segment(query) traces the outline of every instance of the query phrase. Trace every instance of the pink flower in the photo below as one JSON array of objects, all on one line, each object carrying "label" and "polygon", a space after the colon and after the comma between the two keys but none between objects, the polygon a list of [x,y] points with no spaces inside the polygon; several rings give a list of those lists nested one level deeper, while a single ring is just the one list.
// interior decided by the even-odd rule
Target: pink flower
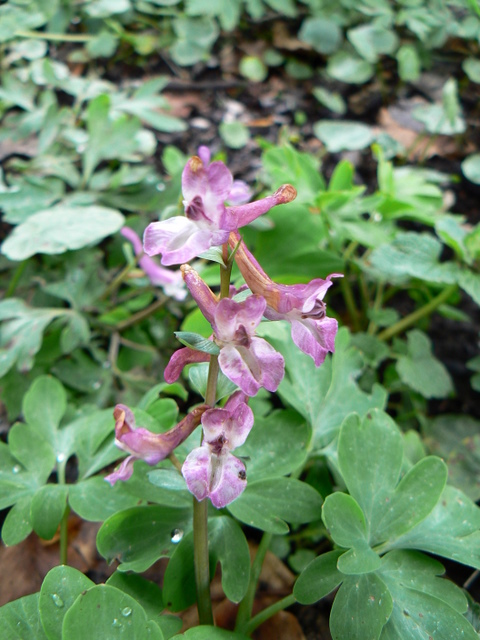
[{"label": "pink flower", "polygon": [[232,175],[224,163],[218,161],[208,164],[203,161],[210,158],[202,150],[203,160],[195,155],[187,162],[182,175],[182,189],[184,198],[185,216],[178,216],[149,224],[144,234],[144,250],[150,256],[162,253],[161,263],[165,265],[180,264],[188,261],[212,247],[221,245],[228,241],[229,232],[246,225],[276,205],[289,202],[295,198],[297,191],[290,185],[283,185],[272,195],[252,203],[225,207],[225,201],[229,198],[234,185]]},{"label": "pink flower", "polygon": [[[221,371],[247,395],[254,396],[262,386],[270,391],[276,391],[284,375],[284,359],[267,341],[254,335],[255,331],[261,320],[266,308],[266,302],[261,296],[255,295],[249,296],[245,301],[238,303],[226,297],[218,301],[215,295],[197,273],[188,265],[182,265],[181,269],[187,286],[202,312],[214,330],[214,341],[220,348],[218,359]],[[165,369],[165,380],[170,383],[178,378],[184,366],[192,362],[204,362],[209,360],[210,356],[202,352],[197,352],[187,347],[176,352]]]},{"label": "pink flower", "polygon": [[135,419],[132,411],[126,405],[118,404],[114,409],[115,427],[115,444],[121,449],[131,454],[121,463],[119,468],[104,478],[113,486],[119,480],[125,481],[131,477],[135,460],[141,459],[153,466],[170,455],[175,448],[187,438],[200,423],[202,414],[208,407],[203,405],[194,409],[179,423],[167,432],[156,434],[144,428],[136,428]]},{"label": "pink flower", "polygon": [[141,268],[154,286],[160,286],[168,296],[178,300],[185,300],[187,293],[180,271],[173,271],[165,268],[159,265],[150,257],[144,254],[141,240],[134,230],[129,227],[124,227],[119,231],[125,238],[131,242],[136,256],[141,256],[138,263]]},{"label": "pink flower", "polygon": [[244,244],[238,232],[231,232],[229,241],[230,247],[234,248],[240,243],[235,254],[235,260],[248,286],[253,293],[263,296],[267,304],[265,315],[269,320],[286,320],[291,323],[291,333],[294,343],[305,353],[312,357],[317,367],[323,363],[328,352],[333,352],[335,339],[338,328],[338,324],[336,320],[326,315],[326,304],[322,301],[328,289],[332,285],[331,278],[336,277],[343,277],[342,274],[331,274],[324,280],[319,278],[311,281],[307,284],[289,285],[277,284],[270,279]]},{"label": "pink flower", "polygon": [[244,443],[253,425],[254,420],[252,411],[246,403],[247,399],[243,393],[238,391],[230,397],[224,408],[209,409],[202,416],[202,423],[204,434],[204,439],[202,445],[191,452],[187,457],[182,468],[182,473],[189,489],[200,502],[208,497],[216,508],[222,508],[229,504],[239,496],[247,485],[245,465],[230,452]]},{"label": "pink flower", "polygon": [[[234,180],[229,194],[227,200],[229,204],[236,205],[243,204],[249,201],[252,196],[252,192],[247,183],[241,180]],[[200,146],[198,150],[198,155],[202,161],[206,168],[210,163],[211,153],[207,146]]]}]

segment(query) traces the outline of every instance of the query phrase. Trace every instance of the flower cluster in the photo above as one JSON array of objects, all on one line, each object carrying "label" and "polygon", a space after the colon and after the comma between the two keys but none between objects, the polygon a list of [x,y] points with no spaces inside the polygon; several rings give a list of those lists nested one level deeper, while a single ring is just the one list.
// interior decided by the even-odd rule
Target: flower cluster
[{"label": "flower cluster", "polygon": [[[263,318],[273,321],[284,320],[291,324],[292,339],[298,347],[312,358],[317,367],[323,363],[328,352],[333,352],[338,321],[327,316],[324,297],[337,273],[305,284],[289,285],[277,284],[267,275],[243,242],[238,230],[277,205],[287,203],[296,198],[296,190],[290,185],[283,185],[272,195],[248,204],[251,194],[246,184],[235,180],[223,162],[210,162],[210,151],[201,146],[197,154],[188,161],[182,176],[185,215],[150,224],[145,231],[144,242],[146,256],[142,254],[138,262],[150,279],[164,286],[163,278],[176,274],[155,264],[150,256],[161,254],[163,265],[181,264],[180,272],[186,286],[212,329],[212,348],[204,351],[185,346],[174,353],[165,370],[165,380],[169,383],[176,381],[187,364],[206,362],[215,357],[221,370],[239,389],[228,400],[223,408],[212,408],[205,405],[194,410],[168,433],[156,434],[135,426],[132,411],[120,404],[114,411],[116,440],[118,446],[130,453],[119,469],[106,478],[111,484],[131,476],[134,460],[140,458],[151,464],[155,464],[169,455],[201,422],[203,430],[202,444],[188,455],[182,467],[182,474],[191,493],[200,501],[209,498],[215,507],[222,508],[237,498],[247,485],[245,464],[231,453],[245,441],[253,425],[253,413],[246,402],[262,388],[275,392],[284,377],[284,358],[266,340],[256,335],[256,330]],[[243,301],[236,301],[231,286],[229,297],[218,297],[187,262],[212,247],[221,245],[226,258],[229,246],[232,252],[229,260],[235,260],[250,292]],[[122,233],[132,242],[136,253],[140,255],[141,248],[132,231],[123,229]]]}]

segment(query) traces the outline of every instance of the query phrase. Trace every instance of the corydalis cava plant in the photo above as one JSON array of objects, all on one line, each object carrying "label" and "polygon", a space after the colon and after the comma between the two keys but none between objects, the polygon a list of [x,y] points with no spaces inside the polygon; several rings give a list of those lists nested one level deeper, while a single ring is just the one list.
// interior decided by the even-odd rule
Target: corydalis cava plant
[{"label": "corydalis cava plant", "polygon": [[[193,156],[187,163],[182,175],[182,187],[185,216],[176,216],[162,221],[151,223],[147,228],[144,235],[144,250],[150,256],[162,254],[161,262],[165,265],[182,264],[200,255],[212,247],[227,243],[230,232],[248,224],[277,205],[289,202],[295,198],[297,191],[290,185],[283,185],[272,195],[251,203],[226,206],[225,202],[234,194],[238,203],[238,182],[235,186],[232,174],[223,162],[217,161],[210,163],[205,163],[209,158],[203,153],[204,160],[198,156]],[[242,192],[241,201],[246,193]]]}]

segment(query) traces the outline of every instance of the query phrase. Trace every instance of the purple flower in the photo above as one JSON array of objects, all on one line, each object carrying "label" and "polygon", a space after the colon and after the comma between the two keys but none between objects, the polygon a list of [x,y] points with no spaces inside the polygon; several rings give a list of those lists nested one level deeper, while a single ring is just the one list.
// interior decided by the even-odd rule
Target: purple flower
[{"label": "purple flower", "polygon": [[184,198],[185,216],[177,216],[148,225],[144,237],[144,250],[150,256],[162,253],[161,264],[168,265],[185,263],[214,246],[222,245],[228,241],[229,232],[246,225],[276,205],[285,203],[294,199],[297,191],[290,185],[283,185],[272,195],[252,203],[225,207],[225,201],[229,198],[234,185],[232,175],[224,163],[217,161],[209,164],[204,162],[208,157],[202,150],[203,160],[195,155],[187,162],[182,175],[182,189]]},{"label": "purple flower", "polygon": [[229,504],[239,496],[247,485],[245,465],[230,452],[244,443],[253,425],[254,420],[252,411],[246,403],[247,398],[240,390],[231,396],[224,408],[216,408],[207,410],[202,416],[202,423],[204,434],[204,438],[201,446],[193,450],[187,457],[182,468],[182,472],[191,493],[200,501],[208,497],[216,508],[222,508]]},{"label": "purple flower", "polygon": [[141,268],[154,286],[160,286],[168,296],[178,300],[184,300],[187,295],[187,291],[184,285],[183,279],[180,271],[173,271],[165,268],[159,265],[150,257],[144,254],[141,240],[134,230],[129,227],[123,227],[120,232],[132,245],[136,256],[141,256],[138,263]]},{"label": "purple flower", "polygon": [[113,486],[119,480],[125,481],[131,477],[135,460],[141,459],[153,466],[170,455],[173,450],[189,436],[200,423],[202,414],[208,407],[203,405],[194,409],[179,423],[167,432],[156,434],[144,428],[136,428],[135,419],[132,411],[125,405],[119,404],[114,408],[115,428],[115,444],[121,449],[131,454],[121,463],[119,468],[104,478]]},{"label": "purple flower", "polygon": [[[252,198],[252,191],[246,182],[239,180],[234,180],[229,194],[227,200],[229,204],[236,205],[247,203]],[[211,153],[207,146],[200,146],[198,150],[198,155],[202,161],[206,168],[210,163]]]},{"label": "purple flower", "polygon": [[[214,341],[220,348],[218,360],[221,371],[248,396],[254,396],[262,386],[270,391],[276,391],[284,375],[284,359],[271,345],[262,338],[255,336],[255,331],[261,320],[266,308],[265,299],[257,295],[250,296],[244,301],[239,303],[227,298],[219,300],[195,271],[188,265],[182,265],[181,269],[187,286],[202,312],[214,329]],[[193,361],[200,362],[209,360],[209,354],[197,352],[187,347],[176,352],[165,369],[165,381],[172,382],[178,378],[184,366]]]},{"label": "purple flower", "polygon": [[317,367],[323,363],[328,352],[333,352],[335,339],[338,328],[338,324],[336,320],[326,315],[326,304],[322,301],[328,289],[332,285],[331,278],[344,276],[340,274],[331,274],[324,280],[319,278],[311,281],[307,284],[289,285],[277,284],[270,279],[247,248],[237,232],[231,232],[229,243],[232,249],[240,243],[235,254],[235,260],[246,282],[253,293],[263,296],[267,304],[265,315],[269,320],[286,320],[291,323],[291,333],[294,343],[305,353],[312,357]]}]

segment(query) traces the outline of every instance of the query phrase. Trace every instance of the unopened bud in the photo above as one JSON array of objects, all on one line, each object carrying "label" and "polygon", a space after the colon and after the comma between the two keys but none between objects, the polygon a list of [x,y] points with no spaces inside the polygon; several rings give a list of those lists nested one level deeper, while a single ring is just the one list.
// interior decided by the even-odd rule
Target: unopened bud
[{"label": "unopened bud", "polygon": [[274,196],[277,200],[278,204],[284,204],[292,201],[296,198],[297,194],[296,189],[292,185],[288,184],[283,184],[274,194]]}]

